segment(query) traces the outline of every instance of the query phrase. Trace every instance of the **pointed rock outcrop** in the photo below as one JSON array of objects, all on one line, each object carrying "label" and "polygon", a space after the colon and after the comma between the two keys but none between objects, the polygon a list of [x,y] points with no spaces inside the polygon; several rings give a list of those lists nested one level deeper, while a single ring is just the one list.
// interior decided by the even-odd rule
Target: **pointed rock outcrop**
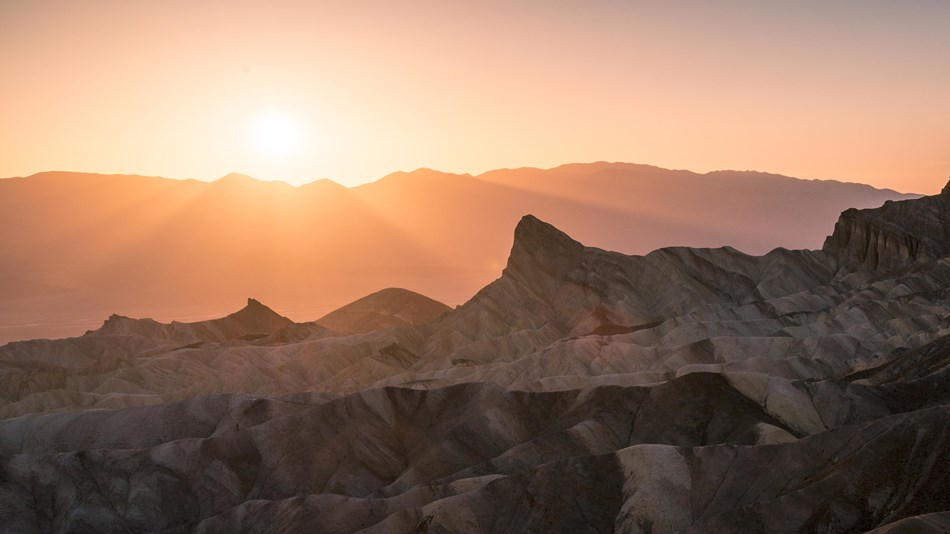
[{"label": "pointed rock outcrop", "polygon": [[518,270],[524,268],[540,268],[548,272],[559,271],[573,266],[576,262],[577,256],[586,248],[582,244],[574,240],[565,233],[553,226],[529,214],[524,216],[517,225],[514,234],[514,241],[506,270]]},{"label": "pointed rock outcrop", "polygon": [[272,334],[283,328],[293,325],[295,323],[287,318],[278,314],[268,307],[253,298],[248,298],[246,306],[240,310],[223,318],[194,324],[205,326],[219,331],[231,337],[262,336]]},{"label": "pointed rock outcrop", "polygon": [[823,250],[838,258],[844,268],[851,270],[867,269],[872,270],[887,270],[899,268],[913,262],[933,260],[950,254],[950,182],[939,195],[895,202],[889,201],[879,208],[862,210],[850,209],[843,212],[836,224],[833,234],[826,239]]},{"label": "pointed rock outcrop", "polygon": [[539,295],[553,295],[561,281],[570,273],[579,267],[583,259],[584,245],[574,240],[565,233],[553,226],[529,214],[522,217],[515,229],[513,244],[506,267],[503,272],[504,276],[526,286]]}]

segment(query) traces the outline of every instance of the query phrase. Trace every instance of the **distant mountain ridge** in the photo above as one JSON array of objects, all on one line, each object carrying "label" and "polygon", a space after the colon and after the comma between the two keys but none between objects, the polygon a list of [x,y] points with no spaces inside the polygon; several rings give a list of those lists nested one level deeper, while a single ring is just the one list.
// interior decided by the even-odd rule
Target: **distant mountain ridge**
[{"label": "distant mountain ridge", "polygon": [[404,287],[453,305],[463,302],[502,271],[511,241],[510,231],[524,213],[532,213],[594,246],[638,255],[670,245],[713,247],[728,245],[748,253],[764,253],[774,247],[817,249],[841,210],[914,197],[856,184],[807,181],[759,173],[725,171],[703,174],[622,163],[570,164],[552,169],[498,170],[477,176],[448,174],[426,169],[389,175],[376,182],[348,189],[326,179],[297,187],[280,182],[263,182],[235,173],[213,183],[122,175],[98,175],[56,172],[0,181],[0,246],[0,340],[75,335],[95,326],[108,313],[163,318],[216,317],[250,293],[296,321],[308,321],[386,286]]}]

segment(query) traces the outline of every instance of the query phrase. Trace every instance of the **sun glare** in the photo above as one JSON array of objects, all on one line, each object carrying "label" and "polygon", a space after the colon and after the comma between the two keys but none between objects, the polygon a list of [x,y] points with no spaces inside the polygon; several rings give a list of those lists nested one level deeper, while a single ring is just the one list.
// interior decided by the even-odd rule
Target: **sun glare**
[{"label": "sun glare", "polygon": [[254,144],[258,151],[273,157],[287,157],[296,151],[300,143],[300,132],[298,126],[289,116],[277,113],[271,113],[259,117],[253,125],[253,138]]}]

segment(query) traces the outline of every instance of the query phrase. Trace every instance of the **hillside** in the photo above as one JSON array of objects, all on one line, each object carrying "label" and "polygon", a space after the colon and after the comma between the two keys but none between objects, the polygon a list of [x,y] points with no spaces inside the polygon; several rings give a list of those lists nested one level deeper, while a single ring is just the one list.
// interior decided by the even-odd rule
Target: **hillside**
[{"label": "hillside", "polygon": [[[178,532],[289,531],[353,532],[470,531],[787,532],[940,531],[950,516],[950,477],[942,467],[950,460],[950,271],[944,238],[928,229],[950,225],[950,188],[942,194],[844,214],[821,251],[777,249],[756,257],[732,248],[664,248],[640,256],[589,247],[534,215],[521,217],[503,274],[461,306],[414,324],[346,336],[289,321],[257,301],[219,321],[171,325],[113,317],[97,330],[69,340],[16,342],[0,347],[0,519],[14,531],[41,531],[74,529]],[[406,291],[389,290],[353,304],[351,309],[392,313],[385,302],[427,302]]]},{"label": "hillside", "polygon": [[448,306],[420,294],[399,288],[387,288],[357,300],[330,313],[314,322],[319,325],[338,333],[347,335],[365,333],[387,328],[421,325],[434,320],[451,309]]},{"label": "hillside", "polygon": [[78,335],[112,313],[169,321],[210,319],[232,309],[249,293],[297,322],[312,320],[383,287],[404,287],[452,305],[460,304],[497,276],[505,261],[511,230],[523,214],[532,213],[593,246],[639,255],[664,246],[731,246],[746,253],[763,254],[776,247],[817,249],[842,209],[871,207],[910,196],[857,184],[812,181],[748,172],[691,173],[630,164],[594,163],[539,169],[497,171],[477,176],[447,174],[429,170],[393,174],[373,183],[349,189],[325,179],[296,188],[280,182],[261,182],[243,175],[230,175],[211,183],[150,177],[51,172],[0,181],[0,244],[0,341]]}]

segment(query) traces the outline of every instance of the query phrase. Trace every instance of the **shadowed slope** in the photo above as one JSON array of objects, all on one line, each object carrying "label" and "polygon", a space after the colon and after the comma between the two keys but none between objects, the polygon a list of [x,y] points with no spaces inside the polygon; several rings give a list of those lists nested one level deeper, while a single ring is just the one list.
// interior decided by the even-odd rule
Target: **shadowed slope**
[{"label": "shadowed slope", "polygon": [[863,529],[940,509],[950,481],[938,468],[948,459],[947,406],[888,416],[798,439],[759,407],[715,375],[694,375],[652,388],[607,388],[528,395],[476,383],[428,392],[400,389],[372,390],[330,401],[304,397],[268,400],[237,397],[212,397],[158,407],[14,420],[0,424],[3,451],[0,511],[7,525],[46,530],[113,525],[136,531],[172,528],[210,532],[286,529],[337,532],[411,530],[421,523],[449,531],[491,530],[501,523],[519,531],[571,530],[578,523],[603,525],[601,530],[630,529],[650,523],[656,531],[744,531],[764,523],[770,532],[793,531],[813,525],[838,525],[831,530]]}]

